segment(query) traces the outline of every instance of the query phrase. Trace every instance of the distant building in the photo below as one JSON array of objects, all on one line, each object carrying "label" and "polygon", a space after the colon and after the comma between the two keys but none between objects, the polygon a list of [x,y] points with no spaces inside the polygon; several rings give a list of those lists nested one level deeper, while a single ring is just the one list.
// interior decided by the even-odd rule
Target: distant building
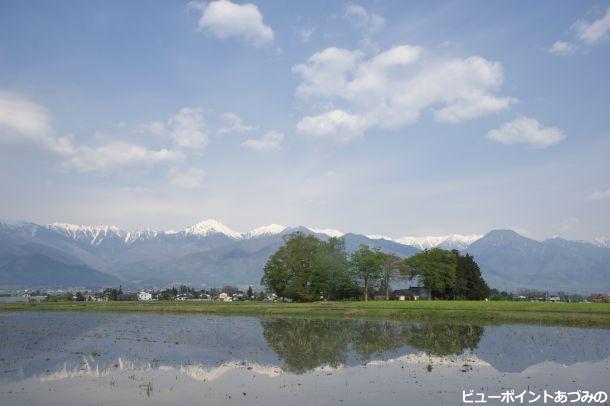
[{"label": "distant building", "polygon": [[188,295],[186,294],[180,294],[176,296],[175,300],[180,301],[184,301],[188,300]]},{"label": "distant building", "polygon": [[561,302],[561,299],[559,295],[548,295],[547,297],[547,301],[557,303]]},{"label": "distant building", "polygon": [[428,292],[425,288],[421,287],[409,287],[411,288],[397,290],[393,291],[393,298],[396,300],[402,300],[400,301],[409,300],[425,300],[431,298]]},{"label": "distant building", "polygon": [[210,295],[206,293],[202,293],[200,294],[199,295],[199,299],[206,301],[208,301],[212,299],[211,295]]},{"label": "distant building", "polygon": [[141,301],[149,301],[153,300],[153,295],[149,292],[144,291],[140,291],[138,294],[138,300]]},{"label": "distant building", "polygon": [[590,301],[593,302],[603,302],[607,303],[610,302],[610,296],[606,293],[602,293],[598,294],[595,294],[590,297]]},{"label": "distant building", "polygon": [[232,301],[232,297],[231,297],[226,293],[223,292],[218,295],[218,300],[224,302]]}]

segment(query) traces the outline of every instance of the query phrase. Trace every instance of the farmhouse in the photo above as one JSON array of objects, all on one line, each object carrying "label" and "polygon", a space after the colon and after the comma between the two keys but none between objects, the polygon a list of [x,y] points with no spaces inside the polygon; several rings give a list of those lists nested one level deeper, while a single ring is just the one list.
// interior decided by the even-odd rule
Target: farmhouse
[{"label": "farmhouse", "polygon": [[151,293],[149,292],[144,291],[140,291],[138,294],[138,300],[141,301],[149,301],[153,300],[153,297]]}]

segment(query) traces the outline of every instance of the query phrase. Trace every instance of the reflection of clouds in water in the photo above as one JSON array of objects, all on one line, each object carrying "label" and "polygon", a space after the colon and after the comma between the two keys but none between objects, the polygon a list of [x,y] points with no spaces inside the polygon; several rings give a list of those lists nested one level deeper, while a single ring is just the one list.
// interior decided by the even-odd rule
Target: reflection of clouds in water
[{"label": "reflection of clouds in water", "polygon": [[113,367],[102,367],[92,359],[84,357],[82,363],[76,364],[65,362],[54,371],[44,373],[34,377],[42,382],[55,381],[79,377],[98,378],[107,377],[118,371],[125,371],[143,373],[153,370],[177,372],[198,381],[209,382],[219,378],[229,372],[235,370],[246,370],[255,374],[271,377],[279,376],[282,372],[280,368],[272,365],[263,365],[255,363],[236,363],[238,362],[225,363],[216,367],[206,367],[202,365],[182,365],[179,367],[164,365],[154,366],[150,363],[138,365],[131,361],[119,358]]}]

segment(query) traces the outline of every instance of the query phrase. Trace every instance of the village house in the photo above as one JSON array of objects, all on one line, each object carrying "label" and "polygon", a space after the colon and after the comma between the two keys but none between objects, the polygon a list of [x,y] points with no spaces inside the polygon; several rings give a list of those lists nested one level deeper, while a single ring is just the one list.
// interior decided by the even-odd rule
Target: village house
[{"label": "village house", "polygon": [[232,298],[226,293],[223,292],[218,295],[218,300],[224,302],[232,301]]},{"label": "village house", "polygon": [[242,291],[236,291],[232,296],[232,300],[235,301],[241,301],[245,300],[245,293]]},{"label": "village house", "polygon": [[404,301],[405,300],[425,300],[429,299],[429,293],[425,288],[421,287],[410,287],[406,289],[393,290],[392,297],[396,300]]},{"label": "village house", "polygon": [[140,291],[138,294],[138,300],[141,301],[149,301],[153,300],[153,295],[149,292],[144,291]]}]

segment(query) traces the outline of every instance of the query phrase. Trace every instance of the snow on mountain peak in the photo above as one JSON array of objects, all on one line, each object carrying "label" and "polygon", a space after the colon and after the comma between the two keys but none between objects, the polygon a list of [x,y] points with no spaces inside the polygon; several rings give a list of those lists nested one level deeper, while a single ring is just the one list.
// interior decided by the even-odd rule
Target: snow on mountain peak
[{"label": "snow on mountain peak", "polygon": [[593,242],[594,244],[600,247],[609,248],[610,250],[610,238],[604,237],[598,237],[593,240]]},{"label": "snow on mountain peak", "polygon": [[212,219],[207,219],[196,224],[190,227],[185,228],[183,231],[186,235],[195,235],[203,237],[210,235],[217,234],[223,234],[231,238],[238,239],[242,238],[242,234],[238,232],[232,230],[228,227],[216,220]]},{"label": "snow on mountain peak", "polygon": [[342,237],[345,233],[339,230],[335,229],[325,228],[323,228],[305,227],[309,230],[315,233],[320,234],[324,234],[330,237]]},{"label": "snow on mountain peak", "polygon": [[281,233],[288,228],[282,225],[276,224],[270,224],[270,225],[259,227],[252,230],[242,235],[246,238],[254,238],[264,236],[276,235]]},{"label": "snow on mountain peak", "polygon": [[407,236],[394,240],[402,244],[414,246],[420,249],[427,249],[437,247],[456,249],[464,249],[473,242],[481,238],[483,236],[474,234],[469,235],[451,234],[450,235],[438,236],[429,236],[417,237]]},{"label": "snow on mountain peak", "polygon": [[89,243],[95,245],[99,245],[105,238],[114,236],[123,239],[125,235],[125,232],[114,226],[103,225],[97,226],[92,226],[78,225],[66,223],[53,223],[46,226],[46,228],[60,233],[69,238],[79,241]]},{"label": "snow on mountain peak", "polygon": [[393,241],[395,240],[390,237],[382,235],[367,235],[366,237],[370,239],[377,240],[384,240]]}]

